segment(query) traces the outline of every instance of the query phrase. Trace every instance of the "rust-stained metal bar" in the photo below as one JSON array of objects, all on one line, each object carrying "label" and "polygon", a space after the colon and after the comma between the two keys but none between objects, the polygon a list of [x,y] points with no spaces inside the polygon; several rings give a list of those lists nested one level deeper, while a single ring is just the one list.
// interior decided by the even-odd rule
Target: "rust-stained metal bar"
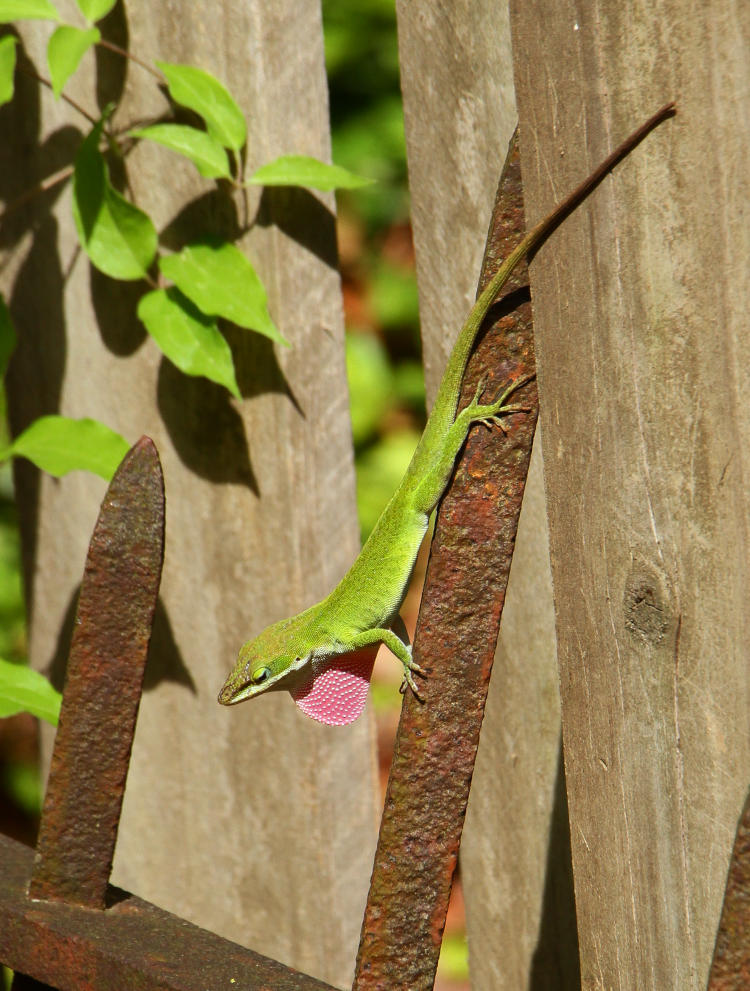
[{"label": "rust-stained metal bar", "polygon": [[109,888],[110,908],[100,911],[58,901],[31,901],[25,894],[32,868],[33,851],[0,834],[0,961],[50,986],[71,991],[213,991],[332,991],[331,987],[193,925],[121,890]]},{"label": "rust-stained metal bar", "polygon": [[[537,415],[536,383],[529,383],[513,400],[533,410],[507,418],[508,435],[479,426],[473,429],[438,514],[414,646],[415,657],[429,675],[419,684],[426,703],[422,705],[409,692],[403,706],[360,945],[354,988],[358,991],[426,991],[433,986],[507,583]],[[519,265],[502,301],[493,307],[486,333],[470,363],[464,381],[462,405],[469,403],[481,375],[486,378],[486,395],[494,395],[510,380],[535,370],[532,323],[526,266]],[[480,281],[480,291],[525,231],[517,136],[513,138],[498,190]]]},{"label": "rust-stained metal bar", "polygon": [[40,827],[35,866],[29,893],[34,899],[56,899],[92,908],[104,908],[160,578],[164,544],[164,488],[161,468],[155,446],[149,438],[142,438],[125,457],[108,488],[90,543],[77,610],[62,705]]},{"label": "rust-stained metal bar", "polygon": [[711,991],[747,991],[750,987],[750,794],[749,792],[739,822],[728,874],[722,911],[707,989]]}]

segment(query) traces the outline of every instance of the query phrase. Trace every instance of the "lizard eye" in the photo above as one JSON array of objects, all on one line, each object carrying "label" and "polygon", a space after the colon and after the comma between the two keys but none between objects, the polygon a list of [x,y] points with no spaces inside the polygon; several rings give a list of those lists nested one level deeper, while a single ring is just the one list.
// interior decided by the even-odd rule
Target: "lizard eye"
[{"label": "lizard eye", "polygon": [[251,674],[251,681],[255,684],[260,684],[267,680],[271,675],[271,670],[267,667],[263,667],[258,669]]}]

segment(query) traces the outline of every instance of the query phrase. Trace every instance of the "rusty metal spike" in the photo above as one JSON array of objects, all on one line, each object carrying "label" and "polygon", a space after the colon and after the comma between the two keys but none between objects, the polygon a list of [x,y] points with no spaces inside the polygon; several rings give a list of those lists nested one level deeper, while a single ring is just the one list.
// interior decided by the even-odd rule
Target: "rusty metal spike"
[{"label": "rusty metal spike", "polygon": [[29,892],[31,898],[63,901],[91,908],[104,908],[160,579],[164,545],[164,490],[161,466],[154,443],[145,436],[126,455],[107,490],[89,547],[78,604],[62,704],[39,833],[36,860]]}]

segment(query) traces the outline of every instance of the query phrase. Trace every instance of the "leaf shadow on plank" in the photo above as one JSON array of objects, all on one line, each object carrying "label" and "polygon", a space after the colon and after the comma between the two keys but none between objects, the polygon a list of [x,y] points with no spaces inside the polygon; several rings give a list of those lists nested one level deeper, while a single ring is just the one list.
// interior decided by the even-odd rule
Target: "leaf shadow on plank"
[{"label": "leaf shadow on plank", "polygon": [[177,454],[184,465],[200,477],[217,484],[228,483],[245,485],[259,496],[259,487],[251,464],[245,428],[241,416],[232,404],[230,393],[223,387],[204,378],[188,376],[179,371],[168,359],[162,357],[159,368],[157,387],[157,404],[163,421]]},{"label": "leaf shadow on plank", "polygon": [[334,213],[309,190],[298,187],[264,187],[254,222],[263,227],[275,226],[331,269],[338,271],[338,255],[336,233],[336,222]]}]

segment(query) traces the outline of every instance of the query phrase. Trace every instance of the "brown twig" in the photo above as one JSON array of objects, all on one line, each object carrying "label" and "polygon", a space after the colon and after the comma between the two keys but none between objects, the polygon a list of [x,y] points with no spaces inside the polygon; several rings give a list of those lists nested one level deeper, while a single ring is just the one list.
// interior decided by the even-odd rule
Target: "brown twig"
[{"label": "brown twig", "polygon": [[[60,97],[74,109],[77,111],[93,125],[98,124],[98,119],[90,114],[78,103],[64,93],[60,93]],[[51,90],[54,90],[51,81],[42,76],[35,71],[20,64],[18,67],[21,72],[34,79]]]},{"label": "brown twig", "polygon": [[152,75],[161,83],[165,83],[166,81],[162,73],[155,69],[142,59],[117,45],[104,39],[99,39],[98,45],[134,62]]},{"label": "brown twig", "polygon": [[13,200],[8,203],[0,216],[0,223],[10,214],[14,212],[34,197],[43,193],[69,178],[72,174],[74,170],[74,165],[68,165],[42,180],[26,190]]}]

